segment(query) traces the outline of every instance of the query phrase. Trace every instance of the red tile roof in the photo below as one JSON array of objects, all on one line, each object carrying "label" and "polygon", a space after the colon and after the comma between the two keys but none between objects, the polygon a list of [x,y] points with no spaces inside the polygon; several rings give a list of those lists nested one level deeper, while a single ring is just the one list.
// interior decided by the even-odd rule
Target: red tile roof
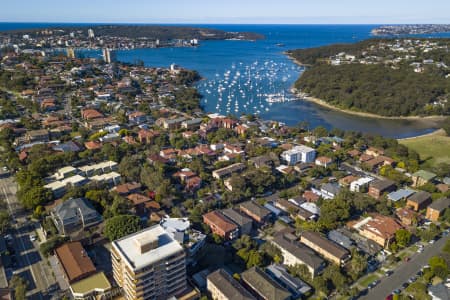
[{"label": "red tile roof", "polygon": [[71,283],[86,277],[96,272],[96,268],[83,247],[80,242],[71,242],[61,246],[55,250],[56,254],[65,273],[68,278],[69,283]]}]

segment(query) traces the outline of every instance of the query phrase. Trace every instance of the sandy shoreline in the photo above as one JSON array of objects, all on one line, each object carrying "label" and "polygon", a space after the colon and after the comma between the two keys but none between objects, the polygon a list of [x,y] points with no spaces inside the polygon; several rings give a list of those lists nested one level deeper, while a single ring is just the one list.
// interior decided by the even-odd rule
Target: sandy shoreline
[{"label": "sandy shoreline", "polygon": [[353,115],[364,117],[381,119],[402,120],[420,120],[437,121],[441,121],[445,120],[448,116],[398,116],[392,117],[388,116],[384,116],[371,113],[354,111],[340,108],[330,104],[323,100],[313,97],[308,97],[297,95],[296,96],[302,99],[333,110]]},{"label": "sandy shoreline", "polygon": [[444,129],[440,128],[442,129],[438,129],[430,133],[416,136],[412,137],[397,139],[399,141],[408,140],[412,140],[424,137],[430,136],[441,135],[445,135],[445,133]]}]

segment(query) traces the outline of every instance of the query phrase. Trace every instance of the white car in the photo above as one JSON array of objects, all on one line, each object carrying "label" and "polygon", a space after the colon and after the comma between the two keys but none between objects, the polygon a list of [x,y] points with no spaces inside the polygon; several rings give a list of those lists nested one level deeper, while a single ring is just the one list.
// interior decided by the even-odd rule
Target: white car
[{"label": "white car", "polygon": [[429,244],[434,244],[435,242],[435,240],[433,239],[429,241]]},{"label": "white car", "polygon": [[37,238],[36,235],[32,234],[32,236],[31,234],[29,238],[31,239],[29,240],[33,242],[36,241]]}]

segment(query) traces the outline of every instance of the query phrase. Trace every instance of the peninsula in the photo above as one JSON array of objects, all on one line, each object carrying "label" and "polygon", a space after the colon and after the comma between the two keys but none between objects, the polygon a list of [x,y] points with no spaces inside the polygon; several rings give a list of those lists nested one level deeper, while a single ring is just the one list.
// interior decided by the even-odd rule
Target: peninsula
[{"label": "peninsula", "polygon": [[372,35],[377,36],[392,36],[409,35],[432,34],[450,32],[450,24],[405,24],[403,25],[385,25],[374,28],[371,32]]},{"label": "peninsula", "polygon": [[339,44],[316,48],[292,50],[286,53],[298,63],[308,66],[302,75],[295,83],[295,87],[302,98],[312,99],[316,98],[323,100],[314,102],[322,105],[325,103],[331,106],[348,112],[365,113],[387,117],[441,116],[450,114],[449,96],[450,80],[450,56],[448,52],[450,40],[446,39],[372,39],[353,44]]},{"label": "peninsula", "polygon": [[246,32],[230,32],[209,28],[201,28],[185,26],[143,25],[97,25],[95,26],[60,26],[44,28],[27,29],[13,30],[0,32],[0,48],[17,47],[24,49],[82,48],[91,49],[107,48],[112,49],[128,49],[143,48],[197,46],[201,40],[256,40],[263,39],[264,36],[256,33]]}]

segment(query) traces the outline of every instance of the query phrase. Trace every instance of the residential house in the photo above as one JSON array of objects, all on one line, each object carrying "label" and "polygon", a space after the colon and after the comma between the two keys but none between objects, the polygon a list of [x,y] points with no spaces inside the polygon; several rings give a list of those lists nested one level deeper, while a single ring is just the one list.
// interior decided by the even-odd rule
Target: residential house
[{"label": "residential house", "polygon": [[423,191],[420,191],[413,194],[407,198],[407,200],[406,205],[417,211],[424,209],[430,204],[431,204],[431,194],[427,192]]},{"label": "residential house", "polygon": [[284,288],[275,281],[262,270],[257,267],[252,267],[241,274],[241,279],[244,286],[250,289],[257,299],[270,300],[288,300],[292,297],[291,293]]},{"label": "residential house", "polygon": [[373,179],[374,178],[368,177],[364,177],[353,181],[350,184],[350,191],[355,192],[367,192],[368,187],[371,181],[372,183]]},{"label": "residential house", "polygon": [[139,192],[141,190],[142,186],[140,183],[134,182],[130,182],[132,183],[127,183],[119,185],[113,188],[113,191],[117,192],[119,195],[126,196],[130,194]]},{"label": "residential house", "polygon": [[128,119],[131,124],[135,124],[138,125],[147,122],[147,116],[145,113],[138,111],[131,113],[128,115]]},{"label": "residential house", "polygon": [[384,155],[384,150],[379,148],[371,147],[369,147],[369,148],[365,150],[365,154],[375,157],[377,157],[381,155]]},{"label": "residential house", "polygon": [[102,118],[104,117],[103,114],[94,109],[85,109],[81,111],[81,117],[86,120],[90,120]]},{"label": "residential house", "polygon": [[243,235],[250,235],[252,228],[253,223],[252,219],[232,208],[228,208],[221,211],[222,214],[229,219],[239,227],[240,234]]},{"label": "residential house", "polygon": [[324,167],[326,168],[330,166],[333,162],[334,161],[330,158],[325,156],[319,156],[321,157],[317,157],[315,161],[315,165]]},{"label": "residential house", "polygon": [[397,218],[401,221],[402,225],[407,226],[415,225],[418,223],[419,217],[417,213],[413,210],[407,207],[403,207],[405,208],[399,208],[396,210],[396,214]]},{"label": "residential house", "polygon": [[70,284],[90,276],[96,273],[96,268],[83,247],[80,242],[69,242],[55,249],[55,253],[61,267],[64,275],[64,279]]},{"label": "residential house", "polygon": [[164,129],[171,130],[180,129],[182,124],[185,119],[184,117],[179,117],[181,118],[169,119],[164,119],[162,123]]},{"label": "residential house", "polygon": [[230,176],[234,173],[236,173],[240,172],[246,168],[245,164],[241,163],[236,163],[229,166],[219,169],[215,170],[212,172],[212,176],[217,179],[222,179],[226,177]]},{"label": "residential house", "polygon": [[353,240],[349,237],[343,233],[338,229],[334,230],[332,230],[328,232],[327,237],[332,241],[348,250],[350,250],[355,247],[355,244]]},{"label": "residential house", "polygon": [[223,269],[219,269],[212,273],[207,276],[207,290],[213,300],[256,300],[256,298],[251,294],[235,279]]},{"label": "residential house", "polygon": [[378,215],[374,215],[376,216],[366,218],[360,221],[353,226],[361,235],[375,242],[383,247],[388,248],[390,243],[394,240],[395,234],[398,230],[404,227],[400,224],[393,218],[386,216]]},{"label": "residential house", "polygon": [[350,258],[350,254],[348,250],[342,247],[326,238],[321,236],[318,232],[312,232],[304,231],[301,236],[300,241],[307,246],[323,256],[326,259],[340,266],[347,262]]},{"label": "residential house", "polygon": [[102,220],[101,216],[90,204],[86,199],[82,198],[72,198],[54,207],[51,212],[52,217],[55,224],[59,232],[63,235],[67,235],[75,231],[99,224]]},{"label": "residential house", "polygon": [[312,288],[308,284],[296,277],[295,277],[288,273],[285,267],[279,264],[272,264],[266,268],[266,273],[284,288],[288,290],[292,295],[292,299],[300,299],[306,295],[312,292]]},{"label": "residential house", "polygon": [[266,222],[271,216],[271,212],[266,208],[260,205],[253,201],[248,201],[240,204],[239,207],[240,211],[244,213],[254,220],[257,224],[262,224]]},{"label": "residential house", "polygon": [[443,214],[446,209],[450,207],[450,198],[440,198],[429,205],[427,208],[426,214],[426,218],[432,221],[438,221],[439,217]]},{"label": "residential house", "polygon": [[401,200],[405,200],[410,196],[415,193],[415,191],[408,189],[399,189],[399,190],[392,192],[387,195],[387,198],[391,201],[396,202]]},{"label": "residential house", "polygon": [[194,129],[198,129],[203,120],[202,118],[196,118],[194,119],[188,120],[184,120],[181,124],[181,126],[182,128],[191,130]]},{"label": "residential house", "polygon": [[48,130],[44,129],[39,129],[41,130],[35,130],[27,131],[26,134],[25,138],[27,143],[44,142],[48,142],[49,140],[50,139]]},{"label": "residential house", "polygon": [[434,173],[428,171],[422,170],[420,170],[412,174],[412,178],[411,176],[413,182],[412,185],[414,187],[419,187],[435,179],[437,175]]},{"label": "residential house", "polygon": [[238,226],[223,215],[217,211],[213,211],[203,215],[203,222],[208,225],[213,233],[218,235],[226,240],[233,240],[239,236],[239,230]]},{"label": "residential house", "polygon": [[393,192],[396,188],[396,183],[390,180],[375,180],[371,182],[370,181],[368,194],[374,198],[378,199],[379,198],[385,193]]},{"label": "residential house", "polygon": [[325,199],[332,199],[336,197],[339,193],[341,188],[340,187],[337,183],[325,183],[323,184],[322,185],[320,191],[321,196]]},{"label": "residential house", "polygon": [[321,272],[324,268],[325,264],[324,260],[315,254],[314,251],[309,248],[298,242],[296,237],[291,233],[286,233],[282,232],[276,234],[271,242],[274,245],[280,249],[283,257],[283,264],[289,266],[294,266],[298,264],[305,265],[308,269],[310,273],[313,278]]}]

